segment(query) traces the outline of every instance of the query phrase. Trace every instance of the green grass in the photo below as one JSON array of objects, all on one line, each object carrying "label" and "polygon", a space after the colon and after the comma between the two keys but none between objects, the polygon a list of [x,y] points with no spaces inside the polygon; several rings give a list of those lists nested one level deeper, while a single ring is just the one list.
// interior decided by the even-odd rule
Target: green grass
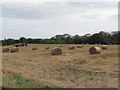
[{"label": "green grass", "polygon": [[[32,80],[29,80],[21,76],[15,75],[5,74],[3,78],[3,88],[44,88],[45,86],[45,84],[39,84]],[[57,90],[63,87],[52,86],[48,87],[52,89],[50,90]]]},{"label": "green grass", "polygon": [[41,88],[45,86],[41,84],[41,85],[31,80],[26,79],[23,77],[16,75],[8,75],[8,74],[4,76],[3,81],[3,87],[8,88]]}]

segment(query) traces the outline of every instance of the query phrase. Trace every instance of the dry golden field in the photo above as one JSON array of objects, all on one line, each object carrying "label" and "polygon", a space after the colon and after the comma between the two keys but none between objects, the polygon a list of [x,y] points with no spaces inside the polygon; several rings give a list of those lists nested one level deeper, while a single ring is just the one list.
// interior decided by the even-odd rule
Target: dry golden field
[{"label": "dry golden field", "polygon": [[[118,46],[116,45],[108,45],[108,49],[106,50],[101,50],[101,54],[95,54],[93,55],[89,54],[88,50],[92,45],[84,45],[83,48],[75,48],[75,50],[69,50],[68,47],[73,45],[73,44],[62,44],[62,47],[59,47],[62,49],[63,53],[62,55],[52,56],[51,54],[51,50],[54,47],[58,47],[61,45],[59,44],[30,44],[26,47],[19,47],[19,49],[20,49],[18,53],[2,53],[3,74],[3,86],[8,87],[13,87],[15,86],[10,86],[6,84],[7,80],[6,82],[4,75],[8,74],[15,75],[19,75],[28,79],[31,80],[35,81],[37,83],[41,83],[46,85],[47,86],[54,86],[66,88],[117,88],[118,86]],[[37,47],[37,50],[32,50],[33,47]],[[50,49],[45,49],[49,45]],[[95,46],[101,47],[101,45],[97,45]],[[11,46],[6,46],[9,47],[13,47]],[[74,45],[74,46],[78,46],[76,45]]]}]

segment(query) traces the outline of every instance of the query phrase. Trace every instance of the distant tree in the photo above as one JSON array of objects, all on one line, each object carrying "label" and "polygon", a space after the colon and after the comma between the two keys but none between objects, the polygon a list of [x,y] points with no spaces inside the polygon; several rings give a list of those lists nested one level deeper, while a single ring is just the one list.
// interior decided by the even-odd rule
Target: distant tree
[{"label": "distant tree", "polygon": [[112,34],[111,38],[112,36],[112,40],[110,40],[114,43],[112,44],[120,44],[120,31],[115,31],[110,34]]},{"label": "distant tree", "polygon": [[92,34],[86,34],[82,36],[76,35],[72,36],[68,34],[58,35],[56,35],[50,38],[51,39],[45,38],[47,39],[40,39],[42,38],[36,39],[28,38],[28,39],[24,37],[19,38],[21,39],[17,39],[15,40],[10,38],[2,40],[2,45],[11,45],[15,43],[20,43],[18,42],[23,43],[38,44],[75,44],[88,43],[93,44],[97,43],[106,44],[120,44],[120,31],[115,31],[110,33],[102,31],[98,32],[100,33],[95,33],[91,35]]},{"label": "distant tree", "polygon": [[15,43],[19,43],[20,41],[19,40],[15,40],[14,44]]},{"label": "distant tree", "polygon": [[29,43],[34,43],[34,42],[32,38],[28,38],[27,41]]},{"label": "distant tree", "polygon": [[90,43],[89,38],[90,40],[91,35],[90,34],[86,34],[82,36],[82,43]]},{"label": "distant tree", "polygon": [[117,39],[118,43],[119,45],[120,43],[120,31],[118,31]]},{"label": "distant tree", "polygon": [[74,44],[81,44],[83,42],[83,38],[81,37],[82,36],[77,35],[73,36]]},{"label": "distant tree", "polygon": [[72,44],[73,42],[73,37],[71,36],[69,36],[65,38],[65,43],[68,44]]},{"label": "distant tree", "polygon": [[89,41],[90,39],[90,44],[100,43],[104,44],[102,43],[105,43],[105,41],[103,37],[102,38],[101,34],[97,33],[95,34],[94,34],[90,37]]},{"label": "distant tree", "polygon": [[27,43],[27,39],[24,37],[22,37],[18,40],[20,40],[20,43]]},{"label": "distant tree", "polygon": [[6,39],[6,37],[3,41],[2,39],[2,45],[10,45],[14,44],[15,40],[10,38]]}]

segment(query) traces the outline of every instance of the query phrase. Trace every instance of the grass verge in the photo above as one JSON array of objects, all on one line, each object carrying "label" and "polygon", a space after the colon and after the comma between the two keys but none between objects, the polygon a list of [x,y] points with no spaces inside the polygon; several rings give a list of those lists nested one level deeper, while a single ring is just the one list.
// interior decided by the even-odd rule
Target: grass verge
[{"label": "grass verge", "polygon": [[[8,88],[45,88],[47,87],[43,84],[39,84],[34,81],[30,80],[27,79],[21,76],[8,74],[5,74],[3,77],[3,86],[2,87],[3,89]],[[47,88],[51,88],[53,90],[57,90],[61,87],[52,86]]]}]

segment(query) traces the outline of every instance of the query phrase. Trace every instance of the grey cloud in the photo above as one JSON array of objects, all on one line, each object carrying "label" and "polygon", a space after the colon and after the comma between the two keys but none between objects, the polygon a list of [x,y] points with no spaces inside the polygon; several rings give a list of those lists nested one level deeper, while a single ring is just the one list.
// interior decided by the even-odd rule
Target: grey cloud
[{"label": "grey cloud", "polygon": [[111,19],[114,21],[118,21],[118,14],[115,14],[111,16]]},{"label": "grey cloud", "polygon": [[[3,17],[17,18],[30,19],[41,19],[45,17],[47,14],[48,16],[48,14],[39,8],[30,8],[32,7],[24,8],[26,7],[22,8],[24,7],[19,8],[15,7],[14,8],[10,8],[3,6]],[[50,16],[50,15],[49,14],[49,16]]]},{"label": "grey cloud", "polygon": [[3,6],[3,17],[15,18],[30,19],[50,19],[54,18],[52,19],[59,17],[69,14],[71,14],[80,12],[82,13],[86,11],[80,9],[82,8],[89,9],[94,8],[98,8],[102,7],[104,8],[108,7],[110,8],[116,5],[115,3],[95,3],[89,2],[91,3],[86,2],[88,3],[77,2],[61,3],[50,2],[48,3],[42,3],[44,4],[38,3],[26,3],[28,4],[22,3],[14,3],[10,4],[12,3],[8,4],[4,3]]},{"label": "grey cloud", "polygon": [[67,9],[67,11],[64,6],[56,3],[46,3],[48,4],[44,4],[40,5],[42,4],[28,5],[28,4],[21,6],[21,4],[16,5],[12,4],[6,5],[5,3],[3,6],[3,17],[17,18],[30,19],[42,19],[53,18],[63,15],[65,15],[65,13],[73,13]]},{"label": "grey cloud", "polygon": [[117,2],[68,2],[67,4],[72,6],[75,7],[85,7],[89,9],[90,8],[115,8],[119,5],[118,4]]}]

